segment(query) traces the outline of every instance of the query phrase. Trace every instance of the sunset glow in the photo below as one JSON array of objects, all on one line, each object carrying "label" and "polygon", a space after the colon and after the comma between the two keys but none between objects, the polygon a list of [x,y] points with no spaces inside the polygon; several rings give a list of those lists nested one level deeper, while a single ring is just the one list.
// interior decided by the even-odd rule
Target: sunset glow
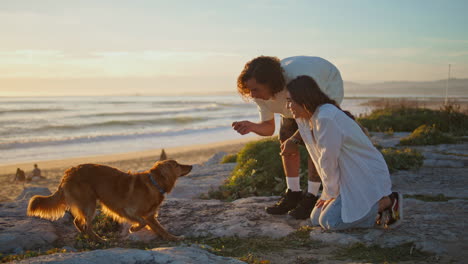
[{"label": "sunset glow", "polygon": [[194,2],[176,1],[98,1],[65,2],[61,1],[31,1],[3,1],[0,13],[0,96],[25,95],[131,94],[140,93],[146,94],[232,92],[235,88],[235,80],[246,61],[258,55],[268,55],[282,58],[297,55],[323,56],[338,66],[345,81],[357,82],[406,81],[420,81],[446,79],[448,63],[452,64],[452,77],[457,78],[468,78],[468,20],[466,15],[468,1],[394,1],[390,2],[360,1],[334,1],[326,4],[322,1],[243,1],[239,2],[211,1]]}]

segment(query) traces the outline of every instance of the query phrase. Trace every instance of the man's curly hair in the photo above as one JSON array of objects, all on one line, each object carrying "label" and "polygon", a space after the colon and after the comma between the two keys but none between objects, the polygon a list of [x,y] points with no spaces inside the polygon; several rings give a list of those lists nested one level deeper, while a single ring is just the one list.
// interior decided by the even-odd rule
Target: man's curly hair
[{"label": "man's curly hair", "polygon": [[246,83],[249,79],[254,78],[257,82],[262,84],[266,84],[273,96],[274,95],[283,90],[285,86],[285,80],[283,74],[283,70],[281,66],[280,61],[277,57],[260,56],[251,60],[252,61],[247,62],[237,80],[237,89],[241,96],[245,99],[250,99],[250,90],[246,87]]}]

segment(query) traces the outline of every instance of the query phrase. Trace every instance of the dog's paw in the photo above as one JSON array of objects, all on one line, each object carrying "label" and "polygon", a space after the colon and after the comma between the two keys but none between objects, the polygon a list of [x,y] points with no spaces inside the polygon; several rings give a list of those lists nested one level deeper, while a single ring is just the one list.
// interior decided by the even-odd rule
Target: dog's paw
[{"label": "dog's paw", "polygon": [[137,225],[132,225],[129,229],[129,233],[133,233],[138,231],[145,227],[147,225],[143,225],[135,224]]}]

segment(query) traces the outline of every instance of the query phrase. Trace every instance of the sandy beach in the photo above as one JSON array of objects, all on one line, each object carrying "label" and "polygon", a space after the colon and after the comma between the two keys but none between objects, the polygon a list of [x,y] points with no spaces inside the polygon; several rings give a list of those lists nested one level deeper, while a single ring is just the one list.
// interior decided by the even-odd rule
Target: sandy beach
[{"label": "sandy beach", "polygon": [[[24,163],[4,165],[0,166],[0,180],[3,186],[0,190],[0,201],[9,201],[14,199],[21,193],[24,188],[35,186],[46,187],[52,190],[56,189],[65,170],[72,166],[85,163],[94,163],[103,164],[115,167],[123,171],[134,171],[145,170],[151,167],[154,162],[160,157],[161,149],[152,150],[119,154],[83,157],[58,160],[44,161],[37,164],[40,168],[45,179],[27,183],[13,183],[14,176],[17,168],[20,168],[25,171],[26,175],[30,175],[33,168],[33,163]],[[182,163],[191,164],[199,164],[205,162],[213,155],[221,151],[229,154],[238,152],[247,142],[258,139],[258,137],[252,136],[240,139],[218,142],[209,144],[193,145],[164,149],[169,158],[174,159]]]}]

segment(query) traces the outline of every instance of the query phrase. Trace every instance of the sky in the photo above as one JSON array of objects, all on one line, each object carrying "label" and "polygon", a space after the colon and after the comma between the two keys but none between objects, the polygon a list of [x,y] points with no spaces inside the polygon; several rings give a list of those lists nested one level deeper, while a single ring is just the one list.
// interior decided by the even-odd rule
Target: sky
[{"label": "sky", "polygon": [[246,62],[259,55],[276,56],[282,58],[298,55],[322,56],[337,66],[346,82],[370,83],[388,81],[429,81],[447,78],[448,64],[451,64],[451,77],[468,79],[468,0],[401,0],[385,1],[381,0],[279,1],[268,0],[208,1],[173,1],[143,0],[121,1],[0,0],[0,96],[82,95],[179,94],[205,94],[236,91],[236,78]]}]

